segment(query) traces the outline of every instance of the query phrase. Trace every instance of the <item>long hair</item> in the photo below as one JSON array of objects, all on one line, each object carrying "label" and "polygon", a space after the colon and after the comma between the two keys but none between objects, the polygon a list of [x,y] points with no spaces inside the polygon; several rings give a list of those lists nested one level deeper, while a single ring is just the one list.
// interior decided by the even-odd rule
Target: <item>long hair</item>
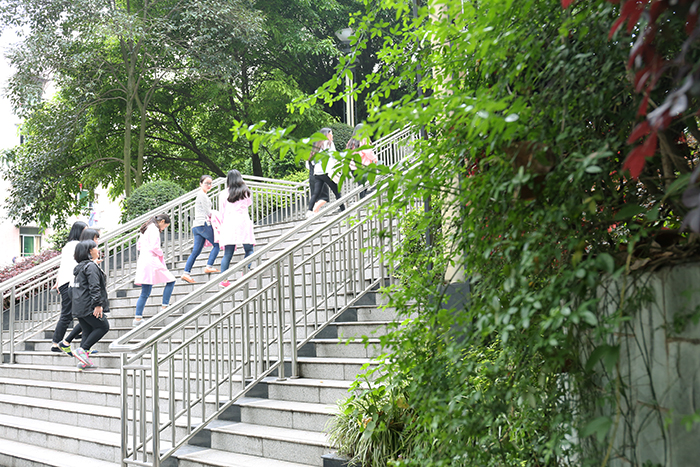
[{"label": "long hair", "polygon": [[93,240],[100,237],[100,234],[98,230],[90,228],[86,228],[81,234],[80,239],[80,241],[87,240]]},{"label": "long hair", "polygon": [[330,142],[328,138],[328,134],[332,133],[331,129],[327,127],[322,128],[318,131],[327,137],[326,139],[319,141],[315,141],[313,144],[309,159],[312,160],[317,153],[322,151],[330,147]]},{"label": "long hair", "polygon": [[83,261],[92,259],[90,253],[90,249],[97,248],[97,244],[91,239],[89,240],[83,240],[79,242],[76,246],[74,254],[74,258],[77,263],[79,263]]},{"label": "long hair", "polygon": [[212,176],[208,175],[204,174],[206,175],[202,175],[200,178],[199,184],[201,185],[207,179],[212,179],[213,182],[213,180]]},{"label": "long hair", "polygon": [[68,235],[67,242],[74,241],[79,241],[82,232],[87,228],[87,223],[80,221],[76,221],[72,226],[70,230]]},{"label": "long hair", "polygon": [[353,131],[352,135],[350,139],[346,145],[346,149],[353,150],[366,145],[370,143],[369,138],[362,135],[362,129],[364,125],[361,123],[356,125]]},{"label": "long hair", "polygon": [[227,201],[232,203],[251,196],[252,193],[243,180],[242,175],[238,170],[233,169],[228,172],[227,177],[227,182],[228,194]]},{"label": "long hair", "polygon": [[166,224],[170,224],[171,223],[169,215],[165,213],[162,213],[155,216],[148,220],[142,225],[140,229],[140,233],[144,233],[150,224],[153,224],[157,226],[158,222],[162,220],[164,220]]}]

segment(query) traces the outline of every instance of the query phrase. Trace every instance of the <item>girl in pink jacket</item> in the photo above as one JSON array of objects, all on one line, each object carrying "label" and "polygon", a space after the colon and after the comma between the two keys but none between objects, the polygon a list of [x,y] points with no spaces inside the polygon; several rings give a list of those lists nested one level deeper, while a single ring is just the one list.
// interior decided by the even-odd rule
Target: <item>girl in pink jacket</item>
[{"label": "girl in pink jacket", "polygon": [[[252,205],[251,192],[243,180],[241,173],[235,169],[228,172],[227,177],[227,190],[222,191],[219,195],[219,202],[221,222],[218,244],[224,248],[224,253],[221,264],[221,273],[227,270],[235,250],[236,245],[243,245],[246,258],[254,252],[255,239],[253,231],[253,223],[248,214],[248,207]],[[228,280],[219,283],[223,288],[230,284]]]},{"label": "girl in pink jacket", "polygon": [[[371,143],[368,137],[363,135],[363,124],[357,124],[351,137],[346,146],[347,150],[358,152],[360,156],[362,165],[366,167],[372,164],[378,164],[378,159],[372,148],[368,147]],[[355,162],[351,159],[350,164],[350,168],[356,173],[355,177],[358,184],[367,185],[368,175],[366,171],[357,171]],[[359,194],[361,199],[367,195],[368,191],[369,190],[365,189]],[[358,150],[358,149],[364,146],[364,149]]]},{"label": "girl in pink jacket", "polygon": [[135,317],[131,325],[138,326],[143,323],[143,311],[147,300],[151,294],[153,285],[162,283],[166,283],[163,294],[162,305],[163,310],[168,306],[175,282],[175,277],[167,268],[164,261],[164,254],[160,245],[160,232],[166,229],[170,223],[170,217],[164,213],[155,216],[141,226],[140,230],[141,234],[137,244],[139,252],[134,283],[141,286],[141,293],[137,301]]}]

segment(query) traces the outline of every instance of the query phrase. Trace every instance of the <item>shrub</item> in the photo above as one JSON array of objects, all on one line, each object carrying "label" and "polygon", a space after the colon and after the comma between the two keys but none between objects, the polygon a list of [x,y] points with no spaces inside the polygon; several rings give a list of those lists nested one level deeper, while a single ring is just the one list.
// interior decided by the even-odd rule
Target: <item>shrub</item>
[{"label": "shrub", "polygon": [[4,268],[0,269],[0,283],[9,280],[18,275],[34,267],[59,255],[60,251],[47,250],[33,256],[24,258],[24,259]]},{"label": "shrub", "polygon": [[[37,255],[27,257],[20,261],[4,268],[0,269],[0,283],[7,281],[32,268],[59,255],[60,251],[46,250]],[[3,311],[10,306],[10,300],[9,296],[2,300]],[[33,277],[23,283],[26,284],[35,278]],[[19,301],[19,296],[15,298]],[[50,270],[52,271],[58,267]]]},{"label": "shrub", "polygon": [[344,123],[334,123],[328,127],[332,129],[333,135],[333,140],[337,150],[340,151],[344,150],[346,146],[352,135],[354,128]]},{"label": "shrub", "polygon": [[283,180],[285,180],[295,182],[304,182],[308,181],[308,170],[304,169],[289,174],[284,177]]},{"label": "shrub", "polygon": [[144,184],[135,190],[129,198],[125,201],[123,209],[121,222],[125,222],[138,217],[164,204],[185,194],[185,190],[175,183],[171,181],[161,180]]},{"label": "shrub", "polygon": [[68,236],[71,227],[65,227],[60,229],[56,229],[53,234],[50,235],[48,239],[49,247],[50,250],[60,251],[65,246]]}]

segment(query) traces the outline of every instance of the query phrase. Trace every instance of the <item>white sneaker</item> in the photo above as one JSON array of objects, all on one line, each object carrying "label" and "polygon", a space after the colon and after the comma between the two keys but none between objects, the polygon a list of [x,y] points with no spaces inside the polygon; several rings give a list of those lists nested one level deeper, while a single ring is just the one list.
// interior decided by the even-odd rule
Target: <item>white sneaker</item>
[{"label": "white sneaker", "polygon": [[132,325],[133,327],[137,327],[145,323],[146,321],[146,320],[142,318],[143,319],[135,319],[132,321]]},{"label": "white sneaker", "polygon": [[313,211],[307,211],[306,213],[306,217],[307,219],[313,217],[316,213]]}]

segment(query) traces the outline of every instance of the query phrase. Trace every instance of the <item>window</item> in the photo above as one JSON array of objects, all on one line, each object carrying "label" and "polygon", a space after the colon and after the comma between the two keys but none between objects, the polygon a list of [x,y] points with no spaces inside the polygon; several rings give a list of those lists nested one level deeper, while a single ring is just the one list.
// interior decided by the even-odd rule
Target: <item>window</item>
[{"label": "window", "polygon": [[41,248],[41,233],[39,228],[35,227],[20,227],[20,242],[21,256],[25,257],[37,254]]}]

